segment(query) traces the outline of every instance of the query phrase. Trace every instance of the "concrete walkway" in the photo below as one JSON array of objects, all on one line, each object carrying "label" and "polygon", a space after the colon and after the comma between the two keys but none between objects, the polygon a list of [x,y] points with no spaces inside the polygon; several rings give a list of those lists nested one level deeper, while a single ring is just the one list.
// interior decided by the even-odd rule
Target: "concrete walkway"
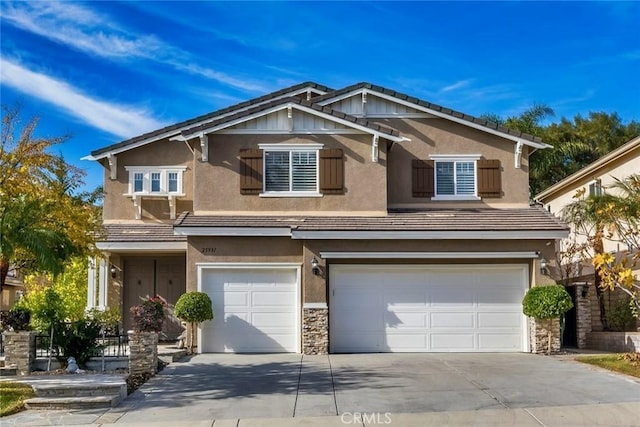
[{"label": "concrete walkway", "polygon": [[276,355],[207,355],[194,356],[190,361],[172,364],[129,397],[119,407],[105,411],[28,411],[1,419],[2,426],[72,425],[165,426],[271,426],[472,425],[573,425],[640,426],[640,381],[578,363],[570,359],[523,354],[397,354],[308,356],[284,354]]}]

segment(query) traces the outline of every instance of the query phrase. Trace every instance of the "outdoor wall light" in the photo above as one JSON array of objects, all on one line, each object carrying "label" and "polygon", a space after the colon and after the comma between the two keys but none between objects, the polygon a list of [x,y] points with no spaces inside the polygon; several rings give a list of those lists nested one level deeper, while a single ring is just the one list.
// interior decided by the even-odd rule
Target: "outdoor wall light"
[{"label": "outdoor wall light", "polygon": [[540,273],[544,275],[547,274],[547,261],[545,258],[541,258],[540,261]]},{"label": "outdoor wall light", "polygon": [[581,289],[581,295],[584,299],[585,298],[588,296],[589,284],[587,283],[583,283]]},{"label": "outdoor wall light", "polygon": [[113,265],[112,264],[110,268],[111,278],[116,278],[117,271],[115,266]]},{"label": "outdoor wall light", "polygon": [[311,261],[312,273],[317,276],[321,275],[320,274],[320,269],[318,260],[314,257],[313,258]]}]

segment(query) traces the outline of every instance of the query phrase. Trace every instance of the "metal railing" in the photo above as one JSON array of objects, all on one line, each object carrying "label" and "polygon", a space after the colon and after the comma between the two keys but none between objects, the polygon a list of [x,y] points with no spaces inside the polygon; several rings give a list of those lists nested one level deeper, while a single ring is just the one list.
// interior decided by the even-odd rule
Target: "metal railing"
[{"label": "metal railing", "polygon": [[[94,351],[92,357],[128,357],[129,354],[128,335],[102,335],[97,340],[100,347]],[[35,357],[49,357],[50,340],[50,336],[42,335],[37,335],[35,338]],[[51,356],[56,357],[66,357],[67,355],[61,353],[61,349],[55,346],[51,350]]]},{"label": "metal railing", "polygon": [[4,356],[5,349],[4,348],[4,335],[1,331],[0,334],[0,356]]}]

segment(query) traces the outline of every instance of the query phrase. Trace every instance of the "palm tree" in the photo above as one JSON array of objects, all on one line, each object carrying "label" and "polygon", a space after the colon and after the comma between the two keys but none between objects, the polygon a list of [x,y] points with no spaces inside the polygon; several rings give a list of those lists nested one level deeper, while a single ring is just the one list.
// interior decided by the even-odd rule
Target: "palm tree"
[{"label": "palm tree", "polygon": [[47,201],[38,198],[23,196],[11,199],[3,196],[0,201],[0,293],[4,285],[8,272],[12,266],[17,269],[26,268],[41,271],[48,271],[55,275],[62,273],[64,266],[64,261],[74,252],[74,246],[67,236],[63,229],[47,224]]}]

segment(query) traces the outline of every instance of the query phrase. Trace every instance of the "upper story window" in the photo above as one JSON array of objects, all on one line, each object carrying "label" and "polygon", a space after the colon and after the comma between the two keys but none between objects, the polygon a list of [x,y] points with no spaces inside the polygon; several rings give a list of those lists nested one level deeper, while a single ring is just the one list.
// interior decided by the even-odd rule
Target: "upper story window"
[{"label": "upper story window", "polygon": [[129,172],[129,187],[127,195],[151,195],[166,196],[170,195],[179,196],[184,194],[183,187],[183,173],[187,167],[175,166],[165,166],[143,167],[132,166],[124,168]]},{"label": "upper story window", "polygon": [[600,179],[596,179],[598,180],[595,180],[589,184],[589,196],[594,197],[600,197],[604,194],[603,189]]},{"label": "upper story window", "polygon": [[260,148],[264,151],[264,169],[263,196],[320,196],[319,187],[319,150],[323,148],[321,144],[288,145],[276,144],[261,144]]},{"label": "upper story window", "polygon": [[466,155],[462,156],[454,155],[433,155],[429,157],[434,161],[435,183],[435,193],[432,200],[479,200],[477,186],[477,162],[480,158],[480,155]]}]

